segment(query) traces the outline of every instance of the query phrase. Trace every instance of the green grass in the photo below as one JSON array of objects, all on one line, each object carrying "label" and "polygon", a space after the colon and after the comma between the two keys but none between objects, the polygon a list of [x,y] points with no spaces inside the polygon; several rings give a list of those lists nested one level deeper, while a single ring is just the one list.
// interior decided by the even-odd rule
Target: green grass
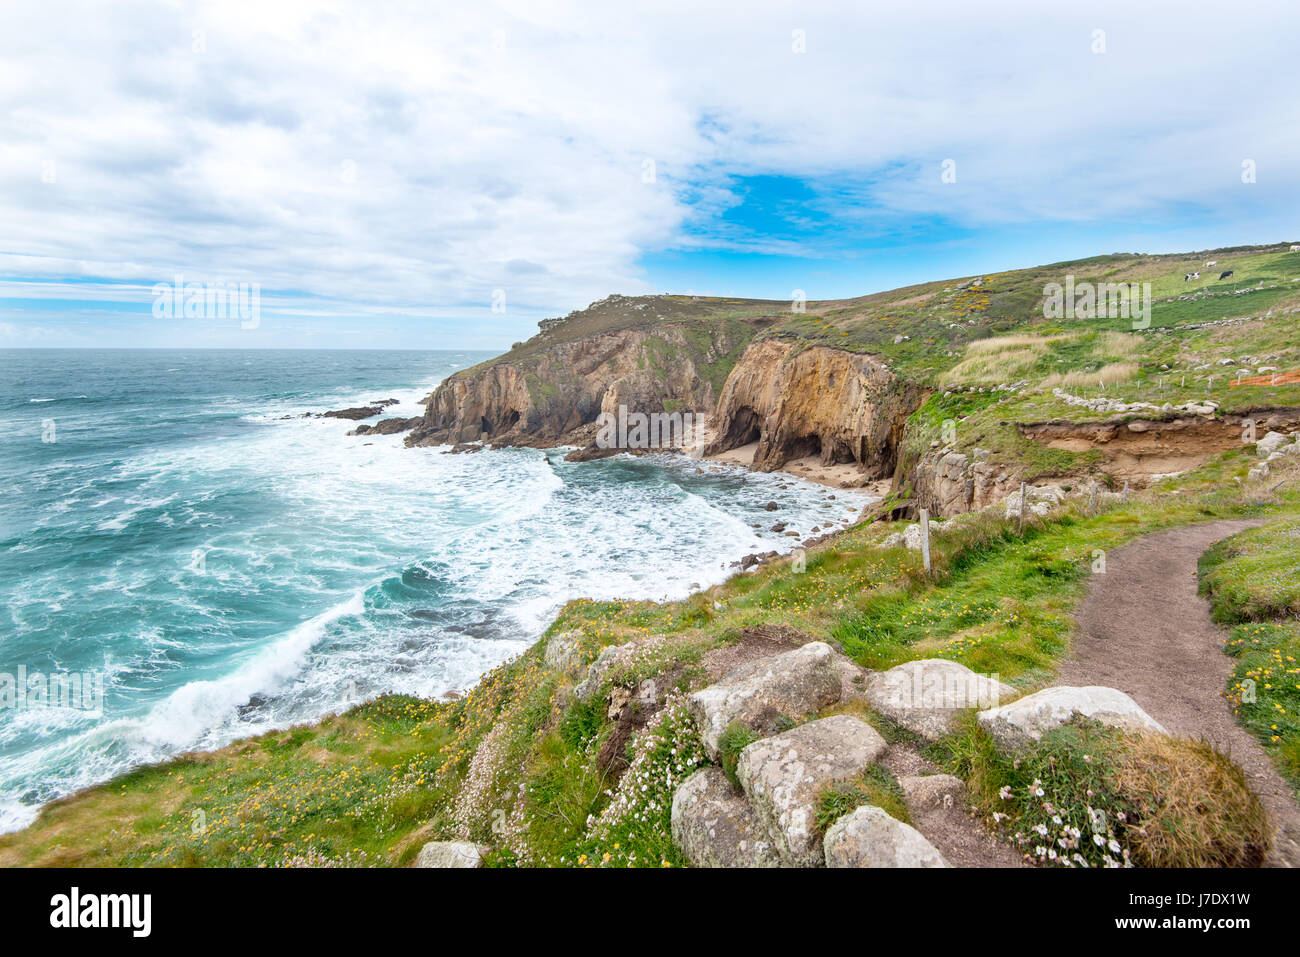
[{"label": "green grass", "polygon": [[1200,561],[1201,590],[1212,597],[1212,608],[1217,621],[1226,623],[1284,618],[1300,618],[1300,521],[1287,521],[1240,533],[1212,547]]},{"label": "green grass", "polygon": [[1238,719],[1262,744],[1300,797],[1300,546],[1300,521],[1284,520],[1243,532],[1213,546],[1200,560],[1201,591],[1209,595],[1215,619],[1232,627],[1224,651],[1237,659],[1225,693]]},{"label": "green grass", "polygon": [[750,744],[759,739],[759,735],[748,727],[739,723],[733,723],[724,730],[718,741],[719,763],[732,786],[739,790],[740,786],[736,771],[740,753]]},{"label": "green grass", "polygon": [[[582,704],[571,696],[572,678],[545,669],[541,645],[487,675],[461,700],[444,704],[391,696],[321,722],[138,771],[50,806],[24,831],[0,837],[0,864],[156,864],[258,866],[300,863],[398,865],[408,863],[424,841],[468,835],[492,846],[491,864],[681,864],[666,827],[671,788],[703,760],[693,730],[674,707],[666,724],[631,739],[632,770],[620,777],[599,772],[595,758],[614,730],[601,702]],[[934,536],[934,573],[927,578],[915,552],[875,547],[888,527],[859,526],[809,551],[803,574],[782,560],[675,603],[571,601],[550,631],[578,630],[589,661],[603,645],[657,635],[669,636],[661,648],[617,677],[630,685],[652,673],[673,675],[680,691],[706,682],[699,660],[709,650],[735,642],[745,627],[779,622],[839,643],[858,661],[880,667],[917,657],[948,657],[1027,689],[1045,683],[1068,648],[1071,610],[1083,592],[1096,550],[1110,550],[1147,532],[1187,522],[1241,515],[1275,516],[1282,526],[1300,516],[1300,492],[1291,484],[1263,502],[1225,478],[1245,469],[1248,461],[1230,454],[1159,492],[1137,494],[1129,505],[1089,516],[1072,506],[1051,522],[1031,521],[1020,538],[1012,524],[987,513],[948,524]],[[877,791],[869,803],[889,804]]]},{"label": "green grass", "polygon": [[837,819],[864,805],[879,807],[891,816],[904,823],[910,823],[910,817],[904,799],[903,791],[894,776],[885,768],[879,765],[871,765],[863,773],[852,779],[833,784],[823,791],[818,800],[816,818],[816,829],[823,834]]}]

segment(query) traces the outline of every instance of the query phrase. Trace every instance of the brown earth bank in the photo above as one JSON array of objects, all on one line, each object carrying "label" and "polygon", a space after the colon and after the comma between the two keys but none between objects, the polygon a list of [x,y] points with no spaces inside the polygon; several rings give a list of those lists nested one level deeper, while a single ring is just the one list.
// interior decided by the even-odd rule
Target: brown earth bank
[{"label": "brown earth bank", "polygon": [[901,468],[895,476],[895,490],[904,485],[911,491],[910,501],[897,508],[903,515],[914,516],[916,508],[925,508],[942,519],[995,504],[1017,491],[1021,482],[1067,486],[1100,479],[1116,489],[1127,483],[1142,490],[1161,478],[1186,472],[1206,464],[1214,456],[1255,440],[1247,434],[1247,420],[1254,423],[1254,435],[1261,439],[1269,430],[1294,431],[1300,424],[1300,408],[1264,408],[1242,413],[1180,416],[1168,418],[1119,418],[1083,423],[1056,420],[1014,424],[1019,434],[1048,448],[1078,453],[1097,452],[1100,456],[1095,462],[1070,472],[1045,471],[994,457],[979,448],[964,452],[951,447],[928,448],[910,467]]},{"label": "brown earth bank", "polygon": [[1243,444],[1248,420],[1254,423],[1256,433],[1261,439],[1268,430],[1290,431],[1300,425],[1300,409],[1280,408],[1214,417],[1187,416],[1166,420],[1142,418],[1091,423],[1049,422],[1017,425],[1021,434],[1050,448],[1081,452],[1098,449],[1106,459],[1098,470],[1116,479],[1130,481],[1137,487],[1144,487],[1156,476],[1183,472],[1203,465],[1213,456]]}]

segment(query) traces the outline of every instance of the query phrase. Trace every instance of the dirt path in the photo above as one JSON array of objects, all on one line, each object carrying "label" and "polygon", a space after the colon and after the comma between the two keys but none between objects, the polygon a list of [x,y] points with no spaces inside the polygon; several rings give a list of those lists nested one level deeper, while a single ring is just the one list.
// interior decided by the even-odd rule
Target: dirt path
[{"label": "dirt path", "polygon": [[[912,825],[941,852],[951,866],[961,868],[1015,868],[1030,866],[1018,851],[989,832],[982,823],[962,802],[949,807],[909,807]],[[894,743],[879,762],[897,778],[914,775],[938,773],[939,769],[908,744]]]},{"label": "dirt path", "polygon": [[1206,739],[1237,761],[1267,809],[1275,829],[1274,847],[1266,864],[1274,866],[1300,866],[1300,806],[1258,742],[1237,723],[1222,695],[1234,662],[1222,652],[1224,634],[1210,619],[1208,603],[1197,594],[1196,561],[1212,543],[1258,523],[1247,521],[1219,521],[1150,534],[1106,556],[1106,574],[1094,576],[1089,593],[1075,614],[1078,630],[1070,658],[1060,669],[1059,685],[1106,685],[1122,690],[1175,735]]}]

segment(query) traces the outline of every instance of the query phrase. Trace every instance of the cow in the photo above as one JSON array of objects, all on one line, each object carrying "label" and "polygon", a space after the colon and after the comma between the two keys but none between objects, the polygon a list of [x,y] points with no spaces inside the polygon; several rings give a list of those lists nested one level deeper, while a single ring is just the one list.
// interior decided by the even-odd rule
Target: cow
[{"label": "cow", "polygon": [[1220,274],[1219,279],[1220,281],[1232,276],[1234,272],[1233,270],[1226,270]]},{"label": "cow", "polygon": [[1217,260],[1211,260],[1204,263],[1205,267],[1212,267],[1217,265]]},{"label": "cow", "polygon": [[1300,251],[1300,244],[1294,244],[1290,246],[1290,252],[1295,252]]},{"label": "cow", "polygon": [[1199,279],[1199,271],[1197,272],[1185,274],[1185,282],[1195,279]]}]

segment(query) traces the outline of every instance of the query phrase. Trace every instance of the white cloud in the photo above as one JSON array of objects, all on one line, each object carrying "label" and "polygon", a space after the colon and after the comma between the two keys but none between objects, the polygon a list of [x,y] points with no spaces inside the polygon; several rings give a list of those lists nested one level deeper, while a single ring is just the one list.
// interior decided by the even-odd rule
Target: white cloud
[{"label": "white cloud", "polygon": [[[1300,131],[1292,121],[1294,9],[1283,2],[1202,13],[1184,4],[1098,4],[1083,14],[1038,3],[971,4],[751,3],[728,10],[696,3],[643,4],[489,2],[425,5],[355,2],[79,3],[44,0],[0,7],[0,275],[39,278],[80,277],[148,284],[173,276],[258,281],[266,291],[303,293],[319,309],[473,315],[502,287],[514,305],[560,311],[605,295],[648,288],[636,265],[641,253],[686,242],[798,253],[788,240],[715,227],[710,215],[730,204],[729,177],[772,173],[841,185],[824,203],[846,232],[884,230],[911,217],[942,217],[966,225],[1156,218],[1196,208],[1209,219],[1293,214]],[[1240,162],[1249,156],[1260,165],[1254,194],[1238,181]],[[958,184],[940,184],[939,163],[957,160]],[[791,52],[793,29],[806,31],[807,53]],[[1089,50],[1096,28],[1106,30],[1107,53]],[[641,182],[645,159],[655,162],[656,182]],[[121,287],[89,285],[112,299]]]}]

